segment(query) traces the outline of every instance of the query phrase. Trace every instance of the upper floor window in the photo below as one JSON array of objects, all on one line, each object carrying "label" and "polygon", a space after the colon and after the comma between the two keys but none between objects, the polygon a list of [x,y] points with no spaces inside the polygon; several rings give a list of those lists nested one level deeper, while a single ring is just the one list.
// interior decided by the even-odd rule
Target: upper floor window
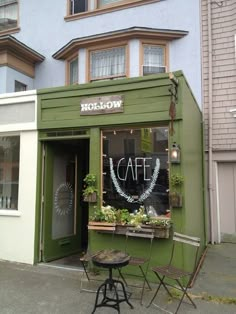
[{"label": "upper floor window", "polygon": [[122,2],[126,2],[123,0],[98,0],[98,6],[99,8],[107,5],[119,3],[120,1],[120,3]]},{"label": "upper floor window", "polygon": [[0,31],[3,31],[17,27],[18,11],[18,0],[0,0]]},{"label": "upper floor window", "polygon": [[73,15],[76,15],[75,19],[76,18],[82,18],[80,17],[96,14],[102,13],[103,11],[108,12],[115,10],[143,5],[154,2],[158,2],[162,0],[67,0],[68,2],[67,12],[68,14],[66,18],[66,20],[72,20],[74,19]]},{"label": "upper floor window", "polygon": [[143,47],[143,75],[145,75],[157,73],[161,73],[166,72],[166,65],[165,48],[164,46],[154,45],[145,44]]},{"label": "upper floor window", "polygon": [[70,0],[70,14],[72,15],[77,13],[81,13],[87,11],[88,9],[88,0]]},{"label": "upper floor window", "polygon": [[20,136],[0,136],[0,209],[18,209],[18,194],[19,172],[19,162],[20,140]]},{"label": "upper floor window", "polygon": [[69,64],[69,84],[74,84],[78,83],[78,59],[76,56],[76,58],[70,61]]},{"label": "upper floor window", "polygon": [[90,52],[90,80],[106,79],[109,78],[122,77],[126,76],[126,48],[124,47],[115,47],[115,48],[93,51]]},{"label": "upper floor window", "polygon": [[27,89],[27,85],[24,84],[18,81],[15,81],[15,92],[26,91]]}]

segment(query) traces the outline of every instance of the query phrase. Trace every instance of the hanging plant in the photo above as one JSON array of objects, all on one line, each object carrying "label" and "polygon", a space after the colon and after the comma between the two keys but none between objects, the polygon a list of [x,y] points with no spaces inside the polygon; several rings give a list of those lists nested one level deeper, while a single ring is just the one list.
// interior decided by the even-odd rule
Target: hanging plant
[{"label": "hanging plant", "polygon": [[96,187],[96,175],[94,174],[87,174],[83,180],[85,183],[85,188],[83,189],[83,193],[84,201],[89,202],[96,202],[97,200],[97,193],[98,191]]},{"label": "hanging plant", "polygon": [[182,185],[184,182],[184,177],[181,175],[177,173],[170,175],[171,191],[171,192],[169,196],[170,200],[170,205],[175,208],[179,208],[182,207],[182,196],[178,190]]}]

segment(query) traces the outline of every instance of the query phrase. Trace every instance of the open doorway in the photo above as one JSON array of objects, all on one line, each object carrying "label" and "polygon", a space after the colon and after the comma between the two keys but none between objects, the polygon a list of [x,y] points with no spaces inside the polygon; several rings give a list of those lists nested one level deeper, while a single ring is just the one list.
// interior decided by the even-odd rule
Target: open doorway
[{"label": "open doorway", "polygon": [[69,140],[61,140],[49,141],[44,143],[44,162],[42,198],[44,201],[42,209],[41,230],[41,235],[40,239],[41,245],[41,261],[46,262],[58,260],[81,252],[87,247],[88,239],[87,225],[88,223],[88,207],[87,203],[83,202],[82,194],[83,184],[83,179],[88,171],[89,167],[89,139],[71,139]]}]

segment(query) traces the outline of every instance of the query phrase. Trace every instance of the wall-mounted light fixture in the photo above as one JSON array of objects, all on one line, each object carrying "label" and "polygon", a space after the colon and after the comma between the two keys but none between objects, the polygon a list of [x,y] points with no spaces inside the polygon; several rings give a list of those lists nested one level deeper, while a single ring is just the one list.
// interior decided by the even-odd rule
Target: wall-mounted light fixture
[{"label": "wall-mounted light fixture", "polygon": [[175,141],[172,145],[170,152],[170,162],[175,164],[179,164],[180,162],[180,149],[179,145],[175,144],[177,143]]}]

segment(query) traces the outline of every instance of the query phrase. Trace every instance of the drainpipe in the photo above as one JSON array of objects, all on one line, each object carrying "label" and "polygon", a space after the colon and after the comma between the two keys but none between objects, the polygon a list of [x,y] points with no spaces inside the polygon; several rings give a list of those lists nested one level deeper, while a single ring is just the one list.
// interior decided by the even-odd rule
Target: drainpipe
[{"label": "drainpipe", "polygon": [[213,104],[212,97],[212,26],[211,5],[212,1],[208,0],[208,185],[209,197],[210,219],[210,242],[214,244],[214,234],[213,211],[213,189],[212,185],[213,181],[213,171],[212,148],[212,102]]}]

